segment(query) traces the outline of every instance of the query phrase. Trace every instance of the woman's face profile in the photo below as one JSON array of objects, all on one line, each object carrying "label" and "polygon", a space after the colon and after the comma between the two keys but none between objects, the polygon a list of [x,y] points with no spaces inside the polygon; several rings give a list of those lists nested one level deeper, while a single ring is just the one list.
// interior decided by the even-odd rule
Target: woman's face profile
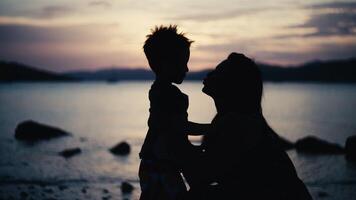
[{"label": "woman's face profile", "polygon": [[226,73],[225,75],[226,70],[224,70],[224,65],[223,67],[224,62],[222,62],[213,70],[207,74],[203,81],[203,86],[204,84],[202,91],[206,94],[214,98],[218,96],[219,92],[223,92],[222,91],[224,88],[224,81],[226,78]]}]

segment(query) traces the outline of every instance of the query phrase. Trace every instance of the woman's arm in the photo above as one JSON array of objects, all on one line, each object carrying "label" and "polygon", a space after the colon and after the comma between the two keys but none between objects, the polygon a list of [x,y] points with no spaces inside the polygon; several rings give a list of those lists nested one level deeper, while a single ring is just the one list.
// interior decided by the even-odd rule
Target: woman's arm
[{"label": "woman's arm", "polygon": [[208,133],[211,127],[211,124],[205,124],[197,123],[189,121],[188,120],[187,127],[187,134],[190,135],[196,136],[201,135],[206,135],[207,131]]}]

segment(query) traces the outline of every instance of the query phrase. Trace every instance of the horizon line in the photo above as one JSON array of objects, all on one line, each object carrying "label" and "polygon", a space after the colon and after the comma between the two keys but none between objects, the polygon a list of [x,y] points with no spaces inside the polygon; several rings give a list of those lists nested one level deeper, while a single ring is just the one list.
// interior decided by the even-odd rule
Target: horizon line
[{"label": "horizon line", "polygon": [[[6,63],[11,63],[25,66],[43,71],[55,73],[60,74],[66,73],[81,72],[83,71],[88,72],[95,72],[103,70],[121,70],[119,69],[126,70],[142,70],[151,71],[151,69],[147,66],[148,67],[138,66],[122,66],[113,64],[109,66],[105,66],[94,68],[81,68],[62,71],[55,71],[49,70],[44,67],[34,65],[25,63],[20,61],[8,60],[4,60],[0,59],[0,64],[1,62]],[[272,67],[289,68],[301,67],[306,65],[309,64],[321,62],[320,63],[339,61],[344,61],[356,59],[356,55],[351,57],[346,58],[328,59],[315,59],[297,64],[291,64],[287,65],[277,64],[267,62],[259,61],[254,60],[257,65],[264,65]],[[197,70],[189,70],[189,72],[200,72],[202,71],[214,69],[214,66],[210,67],[204,68]]]}]

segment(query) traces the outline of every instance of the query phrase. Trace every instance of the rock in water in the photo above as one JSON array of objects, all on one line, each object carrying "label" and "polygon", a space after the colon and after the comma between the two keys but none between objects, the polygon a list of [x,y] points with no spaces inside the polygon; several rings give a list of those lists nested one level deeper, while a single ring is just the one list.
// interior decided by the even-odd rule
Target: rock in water
[{"label": "rock in water", "polygon": [[345,144],[346,158],[347,160],[352,161],[356,161],[356,135],[348,137]]},{"label": "rock in water", "polygon": [[122,193],[127,194],[127,193],[131,193],[133,191],[134,187],[129,183],[124,181],[123,183],[122,181],[121,188]]},{"label": "rock in water", "polygon": [[66,136],[70,135],[70,134],[58,128],[46,125],[30,120],[22,122],[16,127],[15,132],[15,138],[18,140],[31,141],[42,140],[46,140],[59,137],[62,136]]},{"label": "rock in water", "polygon": [[340,146],[338,144],[330,143],[328,142],[312,136],[308,136],[297,141],[295,145],[297,151],[301,152],[319,154],[340,154],[344,153],[344,149]]},{"label": "rock in water", "polygon": [[126,142],[121,142],[110,149],[110,152],[116,155],[127,155],[129,154],[131,150],[130,145]]},{"label": "rock in water", "polygon": [[59,155],[64,156],[62,157],[68,158],[80,153],[81,153],[81,149],[79,148],[74,148],[70,149],[67,149],[60,152],[59,151]]}]

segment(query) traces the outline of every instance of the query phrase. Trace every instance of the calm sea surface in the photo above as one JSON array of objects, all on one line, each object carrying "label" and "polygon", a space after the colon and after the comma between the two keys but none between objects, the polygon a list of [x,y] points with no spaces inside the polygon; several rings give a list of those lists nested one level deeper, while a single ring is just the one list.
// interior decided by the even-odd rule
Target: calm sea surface
[{"label": "calm sea surface", "polygon": [[[0,84],[0,183],[6,184],[15,182],[30,181],[74,182],[78,181],[111,182],[126,180],[137,183],[138,179],[137,174],[139,161],[138,154],[147,130],[148,108],[149,104],[147,95],[151,82],[120,82],[115,84],[99,83],[32,83]],[[356,134],[356,84],[311,84],[289,83],[265,83],[265,88],[263,102],[263,111],[268,122],[279,134],[292,141],[310,135],[318,136],[323,139],[343,145],[347,137]],[[327,155],[319,156],[300,154],[291,149],[288,153],[294,163],[300,177],[314,193],[323,192],[327,193],[326,199],[348,199],[356,196],[356,164],[346,162],[343,155]],[[29,119],[58,127],[72,133],[73,137],[65,137],[31,145],[16,141],[14,137],[14,131],[18,123]],[[197,82],[187,82],[179,86],[183,92],[189,95],[190,103],[188,113],[191,121],[208,123],[214,116],[216,111],[212,100],[201,92],[202,84]],[[122,141],[126,141],[132,145],[132,153],[127,157],[118,157],[111,154],[107,149]],[[80,146],[82,153],[67,160],[57,155],[58,151]]]}]

